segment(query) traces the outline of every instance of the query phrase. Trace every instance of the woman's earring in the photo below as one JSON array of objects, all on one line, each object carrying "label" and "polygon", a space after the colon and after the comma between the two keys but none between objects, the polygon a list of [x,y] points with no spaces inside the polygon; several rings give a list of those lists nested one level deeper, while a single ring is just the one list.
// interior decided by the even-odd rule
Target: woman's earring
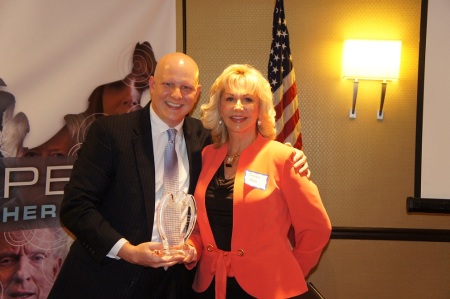
[{"label": "woman's earring", "polygon": [[261,123],[261,119],[260,121],[259,118],[257,122],[258,126],[260,126],[262,122]]},{"label": "woman's earring", "polygon": [[222,125],[223,121],[222,123],[222,119],[219,119],[219,123],[218,121],[219,125]]}]

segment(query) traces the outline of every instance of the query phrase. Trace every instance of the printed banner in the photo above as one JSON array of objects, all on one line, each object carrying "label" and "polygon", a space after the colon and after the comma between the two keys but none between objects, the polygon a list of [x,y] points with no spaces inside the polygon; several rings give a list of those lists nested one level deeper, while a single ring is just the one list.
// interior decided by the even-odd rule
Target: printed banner
[{"label": "printed banner", "polygon": [[[69,179],[73,163],[91,123],[97,118],[115,114],[127,113],[141,108],[149,101],[148,80],[153,71],[159,57],[176,49],[175,0],[138,0],[64,1],[57,0],[27,1],[0,0],[0,234],[0,280],[1,298],[33,296],[46,299],[74,237],[59,224],[59,211],[65,185]],[[32,285],[23,283],[19,276],[26,268],[33,280],[42,282]]]}]

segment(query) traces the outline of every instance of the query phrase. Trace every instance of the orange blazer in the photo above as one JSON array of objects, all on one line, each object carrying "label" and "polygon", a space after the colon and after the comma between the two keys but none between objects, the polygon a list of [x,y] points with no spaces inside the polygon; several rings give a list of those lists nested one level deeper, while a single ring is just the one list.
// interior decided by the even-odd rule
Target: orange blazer
[{"label": "orange blazer", "polygon": [[[249,294],[258,298],[288,298],[307,292],[305,278],[313,267],[318,263],[322,251],[329,239],[331,231],[331,225],[316,186],[311,180],[297,173],[293,167],[294,150],[290,147],[278,142],[266,139],[259,134],[257,139],[246,149],[241,154],[237,167],[235,178],[233,200],[233,229],[230,253],[217,249],[209,223],[205,205],[205,196],[207,187],[220,165],[224,161],[228,148],[227,144],[217,149],[210,145],[203,150],[202,170],[194,194],[198,210],[196,227],[188,242],[196,248],[198,256],[197,271],[193,287],[196,292],[205,292],[215,275],[216,279],[216,298],[225,298],[227,276],[234,276],[242,288]],[[295,231],[295,248],[291,247],[286,236],[291,225]]]}]

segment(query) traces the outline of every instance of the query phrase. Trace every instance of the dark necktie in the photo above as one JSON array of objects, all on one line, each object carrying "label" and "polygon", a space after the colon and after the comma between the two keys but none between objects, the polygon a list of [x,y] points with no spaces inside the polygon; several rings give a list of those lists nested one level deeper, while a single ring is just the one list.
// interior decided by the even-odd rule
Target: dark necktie
[{"label": "dark necktie", "polygon": [[164,192],[169,192],[175,195],[178,191],[179,186],[178,161],[175,149],[175,141],[177,130],[172,128],[167,130],[169,140],[165,148],[164,159]]}]

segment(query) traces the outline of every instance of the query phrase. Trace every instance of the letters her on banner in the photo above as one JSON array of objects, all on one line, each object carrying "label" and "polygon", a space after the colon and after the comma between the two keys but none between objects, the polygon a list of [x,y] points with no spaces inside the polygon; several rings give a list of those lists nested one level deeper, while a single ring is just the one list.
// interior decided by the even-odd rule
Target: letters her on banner
[{"label": "letters her on banner", "polygon": [[69,179],[75,157],[43,157],[21,158],[4,158],[0,160],[0,191],[2,189],[0,211],[0,231],[5,232],[28,229],[35,229],[49,227],[55,228],[60,226],[58,215],[60,205],[64,192],[63,188]]}]

